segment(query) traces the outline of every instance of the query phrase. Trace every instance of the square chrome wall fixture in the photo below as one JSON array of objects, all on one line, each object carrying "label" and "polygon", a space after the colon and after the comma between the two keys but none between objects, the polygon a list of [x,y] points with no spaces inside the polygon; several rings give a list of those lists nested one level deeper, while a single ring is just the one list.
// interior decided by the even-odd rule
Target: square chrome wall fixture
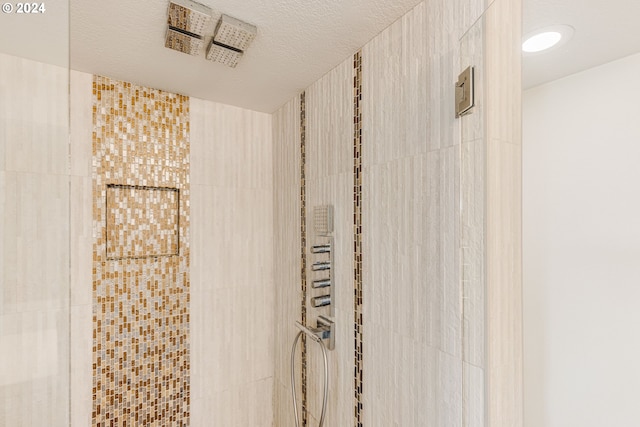
[{"label": "square chrome wall fixture", "polygon": [[212,20],[212,11],[208,7],[190,0],[171,0],[168,7],[168,27],[165,40],[165,47],[192,55],[198,55],[204,44],[204,36]]},{"label": "square chrome wall fixture", "polygon": [[464,115],[471,113],[475,104],[474,71],[474,67],[470,66],[461,73],[456,84],[455,93],[455,117],[458,118]]}]

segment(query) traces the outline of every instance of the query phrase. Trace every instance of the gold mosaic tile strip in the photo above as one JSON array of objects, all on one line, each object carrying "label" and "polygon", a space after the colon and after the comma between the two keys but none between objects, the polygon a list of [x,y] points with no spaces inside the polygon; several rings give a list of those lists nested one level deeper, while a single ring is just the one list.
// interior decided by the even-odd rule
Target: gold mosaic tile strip
[{"label": "gold mosaic tile strip", "polygon": [[179,255],[179,190],[174,188],[139,187],[133,186],[107,185],[106,209],[107,207],[106,232],[107,258],[111,260],[116,259]]},{"label": "gold mosaic tile strip", "polygon": [[354,360],[355,364],[354,375],[355,403],[354,407],[355,427],[363,427],[362,417],[363,405],[362,399],[363,387],[363,339],[362,290],[363,286],[362,267],[362,112],[361,108],[362,94],[362,59],[360,51],[354,55],[354,165],[353,169],[354,177],[354,270],[354,331],[355,349]]},{"label": "gold mosaic tile strip", "polygon": [[[190,413],[189,298],[189,102],[187,97],[150,89],[94,75],[93,88],[93,225],[93,402],[92,425],[96,427],[119,426],[188,426]],[[137,254],[174,252],[178,255],[136,257]]]},{"label": "gold mosaic tile strip", "polygon": [[[307,326],[307,312],[306,308],[307,292],[307,281],[306,277],[307,273],[306,240],[306,95],[303,91],[300,98],[300,144],[301,151],[300,188],[300,203],[301,209],[300,213],[301,227],[301,289],[302,293],[301,304],[301,323]],[[307,408],[307,343],[305,333],[302,336],[302,365],[301,369],[302,407],[302,426],[306,427],[308,423]]]}]

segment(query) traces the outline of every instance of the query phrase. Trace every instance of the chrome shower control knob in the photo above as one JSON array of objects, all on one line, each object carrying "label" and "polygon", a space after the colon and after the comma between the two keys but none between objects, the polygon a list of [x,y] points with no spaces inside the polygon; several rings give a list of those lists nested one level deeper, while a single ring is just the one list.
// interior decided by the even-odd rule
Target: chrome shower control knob
[{"label": "chrome shower control knob", "polygon": [[325,295],[323,296],[315,297],[311,299],[312,306],[315,308],[331,305],[331,299],[330,295]]},{"label": "chrome shower control knob", "polygon": [[329,262],[323,261],[321,262],[317,262],[312,265],[312,271],[316,271],[329,270],[331,267],[331,263]]}]

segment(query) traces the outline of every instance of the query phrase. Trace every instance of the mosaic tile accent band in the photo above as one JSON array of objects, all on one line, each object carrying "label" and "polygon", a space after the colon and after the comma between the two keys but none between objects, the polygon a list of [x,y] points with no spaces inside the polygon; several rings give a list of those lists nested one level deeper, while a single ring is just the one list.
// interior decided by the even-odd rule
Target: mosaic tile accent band
[{"label": "mosaic tile accent band", "polygon": [[188,426],[190,413],[189,294],[189,98],[94,75],[93,86],[93,389],[92,425],[96,427],[119,426]]},{"label": "mosaic tile accent band", "polygon": [[[306,93],[302,92],[300,98],[300,146],[301,150],[300,189],[300,203],[301,209],[300,213],[301,227],[301,289],[302,293],[301,304],[301,323],[307,326],[307,313],[306,309],[307,291],[307,286],[306,227]],[[306,335],[302,334],[302,365],[301,369],[302,407],[302,427],[308,426],[307,405],[307,346]]]},{"label": "mosaic tile accent band", "polygon": [[362,112],[361,108],[362,96],[362,59],[360,51],[354,55],[354,165],[353,169],[354,177],[354,270],[354,331],[355,349],[354,360],[355,364],[354,375],[354,387],[355,393],[354,404],[355,427],[363,427],[362,417],[363,407],[362,397],[363,391],[363,318],[362,309],[363,305],[362,296],[363,281],[362,270]]}]

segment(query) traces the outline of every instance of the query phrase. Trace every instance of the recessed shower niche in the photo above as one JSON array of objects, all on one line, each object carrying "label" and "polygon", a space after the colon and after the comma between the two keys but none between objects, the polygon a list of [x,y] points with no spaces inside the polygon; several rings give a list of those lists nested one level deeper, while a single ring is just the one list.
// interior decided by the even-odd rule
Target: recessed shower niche
[{"label": "recessed shower niche", "polygon": [[107,184],[106,201],[107,214],[106,219],[106,246],[107,258],[111,260],[160,256],[170,256],[179,255],[179,234],[180,190],[173,188],[138,186]]}]

